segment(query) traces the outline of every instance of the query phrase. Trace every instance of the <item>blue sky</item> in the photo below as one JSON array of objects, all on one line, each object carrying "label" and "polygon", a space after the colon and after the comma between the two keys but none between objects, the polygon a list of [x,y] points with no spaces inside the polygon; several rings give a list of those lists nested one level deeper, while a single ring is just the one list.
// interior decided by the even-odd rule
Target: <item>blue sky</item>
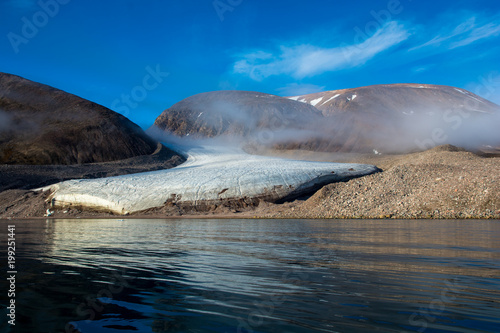
[{"label": "blue sky", "polygon": [[500,2],[491,0],[461,1],[388,0],[380,1],[331,1],[194,0],[99,0],[0,0],[0,71],[19,75],[78,95],[118,111],[146,129],[164,109],[185,98],[201,92],[225,89],[251,90],[286,96],[377,84],[400,83],[420,83],[449,85],[468,89],[500,104]]}]

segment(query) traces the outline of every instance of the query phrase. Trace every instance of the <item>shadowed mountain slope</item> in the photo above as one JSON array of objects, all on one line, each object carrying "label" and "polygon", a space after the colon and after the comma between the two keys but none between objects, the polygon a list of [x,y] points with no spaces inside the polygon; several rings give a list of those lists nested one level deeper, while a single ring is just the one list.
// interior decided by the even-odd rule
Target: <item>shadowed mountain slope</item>
[{"label": "shadowed mountain slope", "polygon": [[144,133],[142,129],[123,116],[102,106],[63,91],[10,74],[0,73],[0,164],[18,164],[37,165],[60,164],[64,165],[113,161],[138,156],[152,154],[157,147],[157,143]]},{"label": "shadowed mountain slope", "polygon": [[215,137],[222,135],[233,135],[246,137],[262,130],[280,131],[285,130],[298,130],[305,129],[305,125],[313,119],[322,118],[322,113],[312,106],[275,95],[246,91],[215,91],[195,95],[182,100],[163,112],[156,120],[154,125],[161,130],[170,132],[179,136]]}]

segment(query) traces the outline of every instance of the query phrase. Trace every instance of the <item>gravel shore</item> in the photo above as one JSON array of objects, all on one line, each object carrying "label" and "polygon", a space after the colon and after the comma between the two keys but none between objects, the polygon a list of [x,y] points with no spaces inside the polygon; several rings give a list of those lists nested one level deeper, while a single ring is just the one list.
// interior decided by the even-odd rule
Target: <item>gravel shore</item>
[{"label": "gravel shore", "polygon": [[[172,205],[132,214],[134,218],[170,217],[255,218],[396,218],[400,219],[429,218],[435,219],[444,218],[454,219],[483,218],[500,219],[500,157],[491,156],[480,156],[453,146],[445,145],[424,152],[402,155],[324,155],[313,153],[303,153],[304,158],[316,160],[375,164],[384,171],[375,174],[325,186],[310,197],[281,204],[253,201],[249,203],[227,202],[200,207],[189,207]],[[18,190],[0,192],[0,218],[21,218],[42,217],[50,205],[43,200],[47,194]],[[64,218],[85,217],[114,217],[109,213],[84,211],[76,208],[54,211],[52,217]],[[283,152],[282,156],[298,158],[297,152]]]},{"label": "gravel shore", "polygon": [[356,157],[351,162],[367,163],[380,162],[375,164],[384,170],[383,172],[341,183],[328,184],[307,200],[300,202],[289,203],[287,208],[276,212],[263,212],[266,217],[283,218],[397,218],[405,219],[414,218],[446,218],[453,219],[476,218],[500,218],[500,157],[482,157],[459,148],[445,145],[424,152],[405,155],[390,156]]}]

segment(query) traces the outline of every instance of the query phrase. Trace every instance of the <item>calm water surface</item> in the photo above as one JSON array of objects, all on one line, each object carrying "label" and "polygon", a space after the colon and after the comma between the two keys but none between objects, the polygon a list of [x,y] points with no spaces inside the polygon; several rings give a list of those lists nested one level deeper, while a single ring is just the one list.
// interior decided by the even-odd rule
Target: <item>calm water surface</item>
[{"label": "calm water surface", "polygon": [[16,327],[8,325],[5,319],[8,284],[4,277],[0,282],[0,300],[2,308],[1,332],[88,332],[96,333],[143,332],[500,332],[500,221],[296,220],[128,220],[66,220],[0,221],[2,276],[6,275],[6,237],[8,224],[15,224],[17,248],[16,305]]}]

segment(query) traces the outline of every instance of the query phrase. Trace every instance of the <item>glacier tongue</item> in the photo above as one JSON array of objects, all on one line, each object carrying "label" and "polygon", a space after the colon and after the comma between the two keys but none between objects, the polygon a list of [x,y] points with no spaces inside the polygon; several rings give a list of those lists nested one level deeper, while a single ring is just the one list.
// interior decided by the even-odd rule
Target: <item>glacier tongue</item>
[{"label": "glacier tongue", "polygon": [[231,149],[215,146],[181,147],[177,146],[172,148],[185,151],[189,158],[184,164],[172,169],[97,179],[71,180],[45,187],[53,192],[50,198],[55,205],[60,207],[70,205],[86,207],[109,211],[119,214],[127,214],[151,208],[163,206],[167,201],[190,203],[194,205],[209,201],[228,200],[238,200],[244,198],[260,198],[271,201],[276,201],[284,198],[298,196],[316,189],[328,183],[345,180],[377,172],[377,167],[370,165],[300,161],[253,155],[248,154],[238,148]]}]

